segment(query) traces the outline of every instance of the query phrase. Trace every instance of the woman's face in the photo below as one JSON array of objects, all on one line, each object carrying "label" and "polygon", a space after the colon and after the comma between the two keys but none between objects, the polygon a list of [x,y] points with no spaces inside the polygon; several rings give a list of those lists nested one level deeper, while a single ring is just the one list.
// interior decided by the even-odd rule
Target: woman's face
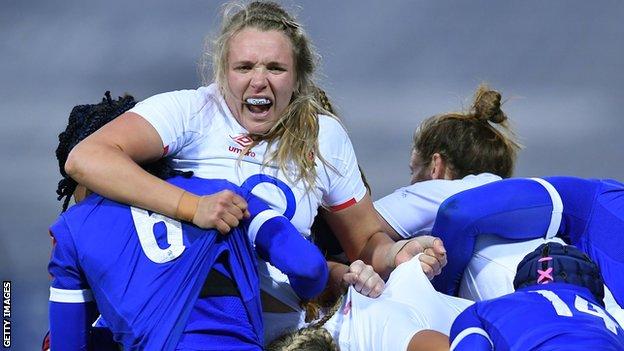
[{"label": "woman's face", "polygon": [[414,184],[418,182],[427,180],[431,180],[430,172],[430,168],[424,166],[421,158],[416,149],[412,149],[409,166],[411,175],[411,180],[410,184]]},{"label": "woman's face", "polygon": [[226,73],[227,83],[225,98],[226,102],[234,117],[249,133],[260,134],[265,133],[274,126],[289,104],[295,88],[296,80],[292,44],[288,37],[280,31],[262,31],[255,28],[244,28],[230,39]]}]

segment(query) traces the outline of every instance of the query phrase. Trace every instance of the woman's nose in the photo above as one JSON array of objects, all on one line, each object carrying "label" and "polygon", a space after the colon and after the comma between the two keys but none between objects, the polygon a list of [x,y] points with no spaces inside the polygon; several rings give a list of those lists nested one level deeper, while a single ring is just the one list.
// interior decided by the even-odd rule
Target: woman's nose
[{"label": "woman's nose", "polygon": [[253,72],[250,84],[252,88],[256,90],[260,90],[264,89],[267,85],[268,84],[267,79],[266,69],[260,67],[253,69]]}]

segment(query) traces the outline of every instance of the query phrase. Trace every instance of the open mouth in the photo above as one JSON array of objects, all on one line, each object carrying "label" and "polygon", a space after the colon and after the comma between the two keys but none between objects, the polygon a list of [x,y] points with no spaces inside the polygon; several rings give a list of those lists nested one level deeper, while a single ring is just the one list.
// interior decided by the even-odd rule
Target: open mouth
[{"label": "open mouth", "polygon": [[255,98],[247,98],[244,102],[246,107],[253,113],[264,113],[268,111],[274,103],[269,99],[264,97],[257,97]]}]

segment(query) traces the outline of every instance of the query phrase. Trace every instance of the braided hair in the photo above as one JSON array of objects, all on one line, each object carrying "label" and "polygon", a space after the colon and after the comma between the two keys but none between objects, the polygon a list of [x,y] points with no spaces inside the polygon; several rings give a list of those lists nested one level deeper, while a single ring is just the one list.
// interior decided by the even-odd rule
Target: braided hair
[{"label": "braided hair", "polygon": [[299,350],[314,351],[338,351],[339,348],[329,332],[323,328],[317,328],[307,327],[281,337],[267,345],[267,351],[295,351]]},{"label": "braided hair", "polygon": [[283,335],[273,341],[267,346],[267,350],[272,351],[293,351],[297,350],[318,351],[338,351],[340,348],[327,329],[323,328],[324,324],[343,306],[347,294],[342,294],[335,302],[334,304],[321,319],[307,327]]},{"label": "braided hair", "polygon": [[[56,150],[56,156],[59,163],[59,170],[63,178],[59,181],[57,190],[58,200],[63,200],[62,213],[66,210],[72,195],[77,187],[78,183],[70,177],[65,171],[64,166],[71,150],[81,141],[106,124],[136,105],[136,102],[133,96],[127,94],[114,101],[111,97],[110,91],[106,91],[105,95],[101,102],[97,104],[78,105],[73,108],[69,116],[68,124],[65,130],[59,134],[59,144]],[[165,160],[161,159],[144,167],[145,170],[158,177],[164,179],[177,175],[183,175],[188,176],[193,173],[177,171],[170,167]]]}]

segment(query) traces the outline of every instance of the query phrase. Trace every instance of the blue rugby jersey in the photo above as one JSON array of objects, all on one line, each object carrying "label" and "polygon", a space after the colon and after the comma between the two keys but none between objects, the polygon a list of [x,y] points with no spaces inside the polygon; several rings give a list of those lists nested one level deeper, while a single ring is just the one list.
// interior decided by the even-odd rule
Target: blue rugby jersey
[{"label": "blue rugby jersey", "polygon": [[[288,275],[294,290],[304,299],[318,294],[323,288],[328,276],[326,264],[320,252],[299,234],[286,218],[273,211],[263,202],[249,192],[226,181],[176,177],[168,181],[197,195],[211,194],[228,188],[247,200],[252,217],[225,236],[214,230],[203,230],[188,223],[182,223],[160,215],[92,195],[63,214],[50,229],[57,242],[48,268],[52,276],[50,304],[50,318],[52,348],[60,350],[84,346],[84,339],[74,345],[67,325],[69,321],[63,308],[76,309],[77,304],[87,304],[92,293],[99,310],[115,337],[127,349],[168,350],[175,348],[207,274],[219,256],[225,252],[232,278],[238,288],[255,336],[254,344],[260,348],[263,344],[263,336],[258,277],[250,238],[255,244],[258,255],[271,263]],[[73,316],[82,321],[77,327],[84,327],[84,313],[74,311]],[[233,323],[232,332],[236,333],[237,324]],[[55,334],[67,336],[55,340]]]},{"label": "blue rugby jersey", "polygon": [[594,350],[609,351],[624,350],[624,331],[598,303],[591,293],[585,288],[564,283],[550,283],[522,288],[514,293],[490,300],[478,302],[469,307],[456,318],[451,329],[451,349],[456,351],[509,350],[527,351],[532,350]]}]

